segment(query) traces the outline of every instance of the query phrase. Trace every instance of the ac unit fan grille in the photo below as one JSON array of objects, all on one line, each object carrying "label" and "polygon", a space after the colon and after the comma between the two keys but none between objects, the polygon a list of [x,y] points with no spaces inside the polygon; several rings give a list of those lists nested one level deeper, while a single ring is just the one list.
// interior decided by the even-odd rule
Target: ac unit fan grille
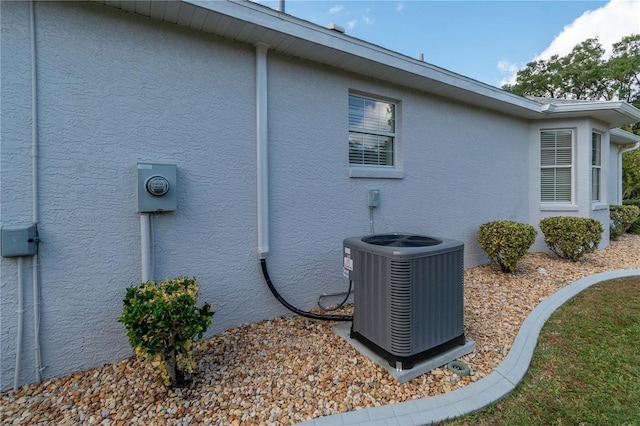
[{"label": "ac unit fan grille", "polygon": [[392,350],[396,353],[405,354],[409,354],[411,350],[411,265],[409,261],[396,261],[392,260],[390,263],[390,285],[389,283],[391,297],[390,310],[390,327],[391,331],[390,342]]}]

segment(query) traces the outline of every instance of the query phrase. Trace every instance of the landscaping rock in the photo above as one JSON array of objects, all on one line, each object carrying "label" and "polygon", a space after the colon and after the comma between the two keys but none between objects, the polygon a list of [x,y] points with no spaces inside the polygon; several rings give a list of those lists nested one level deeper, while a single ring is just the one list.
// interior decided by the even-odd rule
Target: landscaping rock
[{"label": "landscaping rock", "polygon": [[[490,374],[505,358],[523,321],[536,305],[562,287],[582,277],[610,270],[640,268],[640,235],[625,235],[605,249],[588,255],[578,262],[563,261],[554,255],[538,253],[529,254],[519,262],[513,274],[503,274],[496,266],[484,265],[465,271],[465,334],[477,344],[477,351],[460,358],[471,370],[470,376],[458,376],[441,367],[401,385],[383,369],[361,355],[330,329],[337,323],[315,321],[296,316],[241,325],[200,343],[199,365],[190,385],[179,389],[168,389],[161,385],[154,371],[132,358],[109,365],[5,392],[0,397],[0,418],[5,425],[45,424],[56,425],[84,424],[89,425],[190,425],[283,425],[337,413],[433,396],[461,388]],[[337,313],[348,314],[353,307],[347,307]]]}]

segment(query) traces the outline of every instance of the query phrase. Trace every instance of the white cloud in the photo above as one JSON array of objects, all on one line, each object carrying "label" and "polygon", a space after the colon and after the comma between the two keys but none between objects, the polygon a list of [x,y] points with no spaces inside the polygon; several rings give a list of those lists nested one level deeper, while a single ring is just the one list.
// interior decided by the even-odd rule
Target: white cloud
[{"label": "white cloud", "polygon": [[515,81],[515,77],[517,73],[521,66],[515,63],[510,62],[506,60],[502,60],[497,64],[498,68],[503,76],[500,83],[500,87],[506,84],[513,84]]},{"label": "white cloud", "polygon": [[332,7],[329,9],[329,14],[334,14],[339,12],[343,10],[344,8],[345,7],[341,5],[337,5]]},{"label": "white cloud", "polygon": [[397,12],[398,11],[400,11],[404,10],[405,7],[403,3],[398,3],[396,7]]},{"label": "white cloud", "polygon": [[547,59],[555,54],[563,56],[569,53],[574,46],[587,39],[597,37],[609,56],[612,44],[621,40],[624,36],[640,33],[640,1],[634,0],[612,0],[604,6],[595,10],[586,12],[562,30],[545,50],[534,59]]},{"label": "white cloud", "polygon": [[356,26],[357,22],[357,20],[351,20],[353,21],[348,21],[347,23],[347,27],[348,29],[352,29]]},{"label": "white cloud", "polygon": [[[608,3],[597,9],[585,12],[571,23],[565,26],[544,51],[530,61],[549,58],[554,55],[565,56],[578,44],[589,38],[598,37],[600,43],[606,51],[605,56],[611,55],[612,44],[621,40],[624,36],[640,33],[640,0],[612,0]],[[515,83],[517,71],[526,65],[509,63],[504,60],[499,62],[498,67],[504,76],[500,84]]]}]

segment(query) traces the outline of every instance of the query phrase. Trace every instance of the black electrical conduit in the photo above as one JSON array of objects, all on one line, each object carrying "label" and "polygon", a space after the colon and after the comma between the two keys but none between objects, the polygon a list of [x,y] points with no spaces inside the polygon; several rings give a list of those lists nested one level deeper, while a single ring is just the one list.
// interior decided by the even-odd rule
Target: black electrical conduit
[{"label": "black electrical conduit", "polygon": [[276,299],[284,306],[291,311],[301,316],[317,320],[334,321],[353,321],[353,316],[345,315],[325,315],[317,314],[299,309],[287,302],[278,292],[274,286],[269,276],[266,261],[263,257],[260,261],[264,278],[270,290]]}]

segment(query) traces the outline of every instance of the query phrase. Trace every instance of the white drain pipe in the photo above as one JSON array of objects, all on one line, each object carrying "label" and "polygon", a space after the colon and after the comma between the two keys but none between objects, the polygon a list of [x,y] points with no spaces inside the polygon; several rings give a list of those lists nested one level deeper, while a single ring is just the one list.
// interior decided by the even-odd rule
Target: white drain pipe
[{"label": "white drain pipe", "polygon": [[268,140],[267,87],[267,52],[270,45],[263,43],[256,43],[256,138],[257,160],[257,189],[258,251],[260,259],[265,259],[269,251],[269,197],[268,174]]}]

